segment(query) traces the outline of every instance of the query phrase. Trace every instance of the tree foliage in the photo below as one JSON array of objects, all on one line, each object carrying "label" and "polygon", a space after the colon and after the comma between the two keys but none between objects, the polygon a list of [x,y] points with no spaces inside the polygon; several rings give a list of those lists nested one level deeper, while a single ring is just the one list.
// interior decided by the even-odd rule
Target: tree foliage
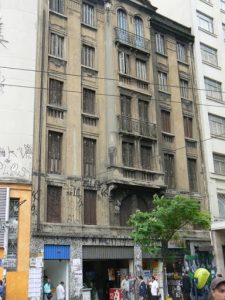
[{"label": "tree foliage", "polygon": [[155,195],[153,199],[153,210],[150,212],[144,212],[138,211],[131,216],[128,222],[133,228],[131,235],[135,242],[136,243],[141,246],[144,251],[150,253],[157,251],[161,248],[167,248],[168,242],[169,240],[177,238],[179,230],[183,229],[186,225],[197,225],[199,228],[207,230],[210,228],[210,216],[208,212],[201,211],[199,201],[195,199],[178,195],[173,198],[166,198]]}]

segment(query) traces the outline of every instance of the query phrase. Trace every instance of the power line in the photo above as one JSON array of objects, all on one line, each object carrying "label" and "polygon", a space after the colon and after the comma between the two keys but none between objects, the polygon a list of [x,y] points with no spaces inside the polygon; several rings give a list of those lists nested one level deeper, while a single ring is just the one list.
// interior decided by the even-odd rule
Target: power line
[{"label": "power line", "polygon": [[[44,71],[32,69],[23,68],[13,67],[4,66],[0,66],[0,69],[8,69],[22,71],[35,72],[40,73],[44,73],[52,75],[52,74],[66,76],[77,77],[86,78],[84,77],[91,78],[89,77],[97,79],[106,80],[112,81],[121,82],[119,79],[103,77],[77,74],[68,73],[64,73],[56,71]],[[211,93],[211,90],[206,89],[202,89],[191,86],[187,86],[189,87],[185,87],[185,89],[193,90],[206,91],[210,91]],[[175,85],[163,84],[163,86],[168,87],[177,88],[181,89],[182,87],[179,85]],[[154,86],[162,86],[162,84],[157,83],[153,83],[149,81],[146,81],[146,85],[147,84]],[[130,76],[131,80],[132,79],[143,81],[142,80],[141,78],[137,78]],[[225,93],[225,91],[212,91],[220,94],[223,93]],[[129,78],[129,74],[122,74],[121,72],[121,75],[128,76]]]},{"label": "power line", "polygon": [[[34,89],[51,91],[52,90],[59,90],[56,88],[45,88],[30,86],[25,85],[7,84],[3,83],[2,86],[13,87],[23,88]],[[145,96],[150,97],[151,100],[154,100],[160,102],[177,103],[181,104],[183,102],[179,101],[169,100],[164,100],[156,98],[152,98],[151,95],[145,94]],[[216,105],[199,103],[194,103],[197,105],[202,106],[217,107],[221,108],[225,108],[225,103],[220,105]],[[121,96],[122,95],[111,94],[101,93],[97,93],[94,95],[101,96],[107,96],[116,98],[120,98]],[[62,89],[62,92],[71,93],[82,94],[82,91],[68,90]],[[193,102],[194,101],[187,99],[183,99],[187,101]],[[135,91],[132,92],[135,93]]]}]

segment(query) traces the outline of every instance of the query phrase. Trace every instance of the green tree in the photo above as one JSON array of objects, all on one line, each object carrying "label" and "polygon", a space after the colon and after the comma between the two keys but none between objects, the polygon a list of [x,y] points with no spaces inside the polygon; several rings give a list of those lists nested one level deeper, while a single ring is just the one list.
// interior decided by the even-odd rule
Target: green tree
[{"label": "green tree", "polygon": [[137,211],[129,218],[128,224],[133,227],[131,236],[136,244],[140,245],[143,251],[147,253],[152,253],[152,254],[161,252],[163,264],[163,268],[165,268],[168,255],[168,242],[172,239],[178,239],[180,231],[189,225],[195,225],[202,229],[209,230],[211,221],[209,213],[201,210],[199,201],[195,199],[178,195],[172,198],[159,197],[156,194],[153,198],[153,210],[150,212],[145,212]]}]

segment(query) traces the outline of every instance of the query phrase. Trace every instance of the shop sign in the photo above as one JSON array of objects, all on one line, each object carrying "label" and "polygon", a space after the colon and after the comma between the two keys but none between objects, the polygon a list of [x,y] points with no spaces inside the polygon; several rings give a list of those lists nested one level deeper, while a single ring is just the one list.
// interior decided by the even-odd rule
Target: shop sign
[{"label": "shop sign", "polygon": [[110,288],[109,291],[109,300],[122,300],[122,290],[120,289],[116,289]]}]

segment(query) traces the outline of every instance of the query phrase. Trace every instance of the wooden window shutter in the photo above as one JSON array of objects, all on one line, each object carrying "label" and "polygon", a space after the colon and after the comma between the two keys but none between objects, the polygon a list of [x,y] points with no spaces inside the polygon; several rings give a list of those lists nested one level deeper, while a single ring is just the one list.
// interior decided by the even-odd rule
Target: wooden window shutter
[{"label": "wooden window shutter", "polygon": [[96,140],[85,138],[84,137],[83,144],[83,166],[84,176],[89,177],[95,177],[96,175]]},{"label": "wooden window shutter", "polygon": [[166,111],[162,110],[161,113],[162,126],[162,130],[166,132],[171,132],[170,116],[170,112],[168,111]]},{"label": "wooden window shutter", "polygon": [[188,158],[187,161],[188,165],[188,169],[189,185],[190,191],[197,191],[197,173],[196,175],[197,170],[196,163],[196,159],[192,159]]},{"label": "wooden window shutter", "polygon": [[188,117],[184,117],[184,131],[185,137],[191,138],[193,137],[192,118]]},{"label": "wooden window shutter", "polygon": [[89,225],[96,225],[96,219],[97,221],[96,214],[96,201],[97,193],[96,191],[88,190],[84,190],[84,224]]},{"label": "wooden window shutter", "polygon": [[139,101],[139,118],[141,121],[148,122],[148,102],[140,100]]},{"label": "wooden window shutter", "polygon": [[55,105],[57,106],[61,106],[62,104],[62,96],[63,86],[63,82],[54,79],[50,79],[49,84],[49,104]]},{"label": "wooden window shutter", "polygon": [[62,189],[61,187],[53,186],[49,185],[47,188],[47,222],[56,223],[60,223],[61,221],[61,203]]},{"label": "wooden window shutter", "polygon": [[48,136],[48,172],[51,173],[60,174],[61,172],[61,168],[62,148],[62,134],[57,132],[49,131]]},{"label": "wooden window shutter", "polygon": [[83,92],[83,112],[90,114],[95,114],[95,91],[88,89],[84,89]]}]

